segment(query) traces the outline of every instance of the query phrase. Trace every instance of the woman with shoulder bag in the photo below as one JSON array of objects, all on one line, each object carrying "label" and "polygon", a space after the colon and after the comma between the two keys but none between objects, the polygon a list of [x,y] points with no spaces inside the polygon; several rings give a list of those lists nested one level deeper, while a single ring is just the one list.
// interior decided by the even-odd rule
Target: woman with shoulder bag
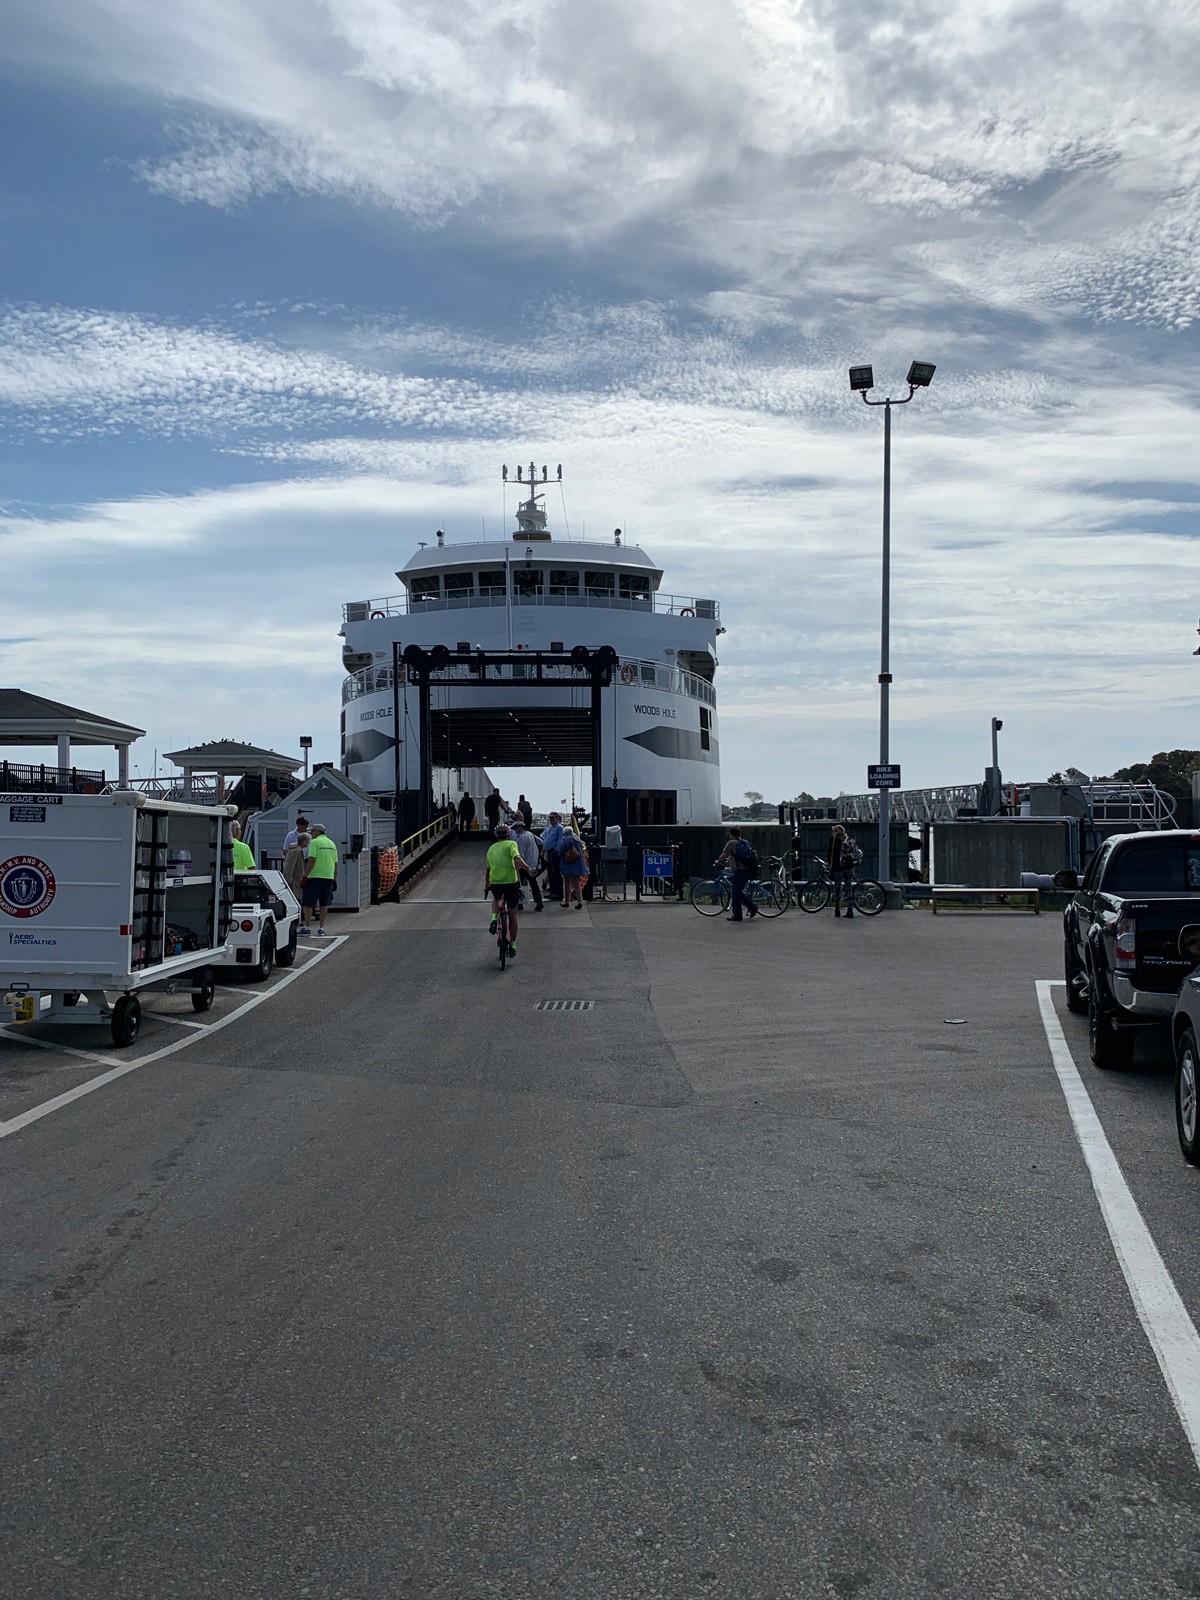
[{"label": "woman with shoulder bag", "polygon": [[582,841],[570,827],[564,824],[564,832],[559,846],[560,866],[564,897],[561,904],[564,908],[573,903],[576,909],[582,909],[582,887],[588,875],[586,851]]}]

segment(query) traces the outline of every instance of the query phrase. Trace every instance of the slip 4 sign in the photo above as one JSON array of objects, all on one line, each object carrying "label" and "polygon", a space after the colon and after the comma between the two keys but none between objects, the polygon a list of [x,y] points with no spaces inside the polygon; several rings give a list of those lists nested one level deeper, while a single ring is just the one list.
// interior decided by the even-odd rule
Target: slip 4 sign
[{"label": "slip 4 sign", "polygon": [[31,918],[45,911],[53,901],[56,890],[55,878],[51,868],[37,856],[19,855],[0,863],[0,911],[15,918]]}]

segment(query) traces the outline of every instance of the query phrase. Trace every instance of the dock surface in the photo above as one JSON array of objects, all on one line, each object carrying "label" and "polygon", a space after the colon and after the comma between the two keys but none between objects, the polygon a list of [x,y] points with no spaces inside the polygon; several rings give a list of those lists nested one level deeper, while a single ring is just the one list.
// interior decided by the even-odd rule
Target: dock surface
[{"label": "dock surface", "polygon": [[[1059,918],[801,915],[735,926],[678,904],[601,903],[522,916],[517,962],[501,974],[487,930],[480,853],[457,846],[400,903],[341,918],[265,985],[223,982],[213,1012],[196,1018],[186,994],[149,1001],[141,1040],[125,1053],[87,1029],[0,1032],[0,1521],[5,1593],[24,1600],[403,1600],[808,1600],[812,1598],[1198,1596],[1198,1461],[1109,1236],[1051,1051],[1036,984],[1062,978]],[[1099,1074],[1087,1062],[1085,1020],[1066,1014],[1061,984],[1043,993],[1188,1318],[1200,1316],[1200,1179],[1178,1156],[1167,1045],[1147,1034],[1129,1073]]]}]

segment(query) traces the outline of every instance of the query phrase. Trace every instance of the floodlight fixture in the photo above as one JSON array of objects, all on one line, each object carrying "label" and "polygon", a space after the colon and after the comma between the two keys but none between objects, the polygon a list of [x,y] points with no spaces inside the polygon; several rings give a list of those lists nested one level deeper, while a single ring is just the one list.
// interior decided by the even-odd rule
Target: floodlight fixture
[{"label": "floodlight fixture", "polygon": [[849,372],[850,387],[853,392],[868,391],[874,387],[873,370],[870,365],[850,367]]},{"label": "floodlight fixture", "polygon": [[911,387],[928,387],[936,370],[936,364],[912,361],[906,380]]}]

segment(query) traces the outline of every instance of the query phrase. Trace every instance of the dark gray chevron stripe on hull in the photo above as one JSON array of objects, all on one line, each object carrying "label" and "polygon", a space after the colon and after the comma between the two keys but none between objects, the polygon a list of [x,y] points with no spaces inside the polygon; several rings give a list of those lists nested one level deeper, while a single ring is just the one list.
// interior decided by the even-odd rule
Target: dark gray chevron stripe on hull
[{"label": "dark gray chevron stripe on hull", "polygon": [[625,736],[625,741],[636,744],[654,754],[664,758],[717,763],[719,759],[717,741],[712,741],[709,749],[702,747],[699,733],[691,730],[655,726],[636,734]]},{"label": "dark gray chevron stripe on hull", "polygon": [[357,732],[346,739],[344,747],[343,761],[346,766],[371,762],[393,747],[395,742],[393,738],[385,735],[376,729],[368,729]]}]

